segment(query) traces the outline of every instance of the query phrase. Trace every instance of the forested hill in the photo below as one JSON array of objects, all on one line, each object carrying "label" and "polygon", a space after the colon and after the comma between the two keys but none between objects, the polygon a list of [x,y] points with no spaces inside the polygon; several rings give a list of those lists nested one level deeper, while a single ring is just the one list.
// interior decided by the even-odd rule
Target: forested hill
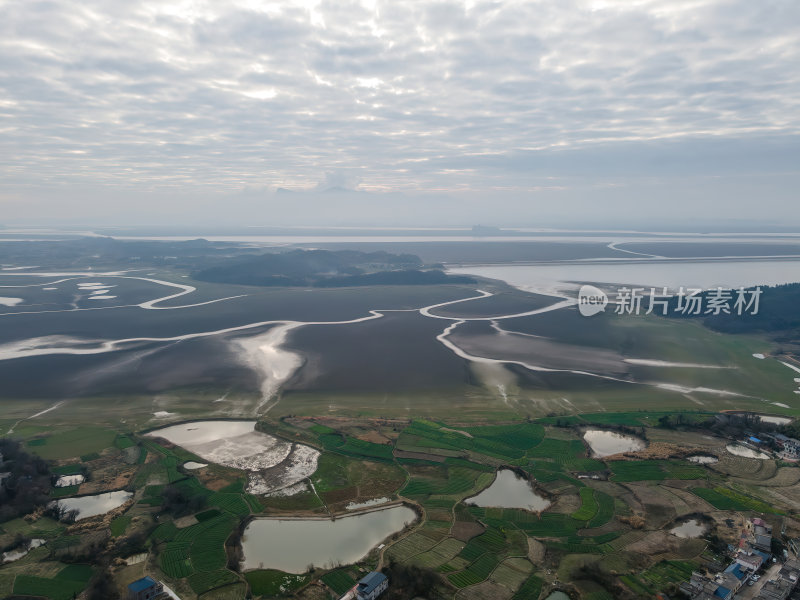
[{"label": "forested hill", "polygon": [[448,275],[438,269],[425,269],[421,259],[415,255],[405,254],[397,255],[384,252],[367,253],[354,251],[296,250],[283,253],[269,253],[256,256],[237,257],[221,261],[213,266],[195,272],[192,276],[199,281],[264,286],[293,286],[338,287],[374,285],[421,285],[451,283],[475,283],[474,278]]},{"label": "forested hill", "polygon": [[[796,341],[800,335],[800,284],[796,283],[769,287],[764,286],[760,288],[762,292],[758,300],[758,312],[752,315],[753,307],[739,315],[734,308],[737,292],[733,291],[729,314],[722,312],[718,314],[701,314],[694,317],[702,319],[704,325],[714,330],[729,333],[769,332],[786,341]],[[687,317],[677,312],[677,300],[673,298],[671,302],[670,311],[671,316]],[[703,292],[703,306],[707,307],[709,298],[714,295],[714,291]],[[750,300],[753,288],[748,288],[746,298]]]}]

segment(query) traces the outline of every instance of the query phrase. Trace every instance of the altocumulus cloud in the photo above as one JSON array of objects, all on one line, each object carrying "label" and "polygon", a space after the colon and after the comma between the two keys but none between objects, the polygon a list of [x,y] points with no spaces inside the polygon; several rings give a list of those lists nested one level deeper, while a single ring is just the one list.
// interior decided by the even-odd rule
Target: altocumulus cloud
[{"label": "altocumulus cloud", "polygon": [[359,207],[424,199],[427,204],[445,192],[447,211],[459,205],[476,209],[489,194],[508,210],[595,194],[622,210],[647,198],[667,201],[666,188],[690,201],[732,202],[743,209],[759,191],[780,211],[798,184],[800,97],[800,4],[795,0],[548,0],[531,2],[233,1],[0,0],[0,195],[4,216],[31,216],[43,210],[79,215],[103,209],[106,217],[124,213],[132,201],[171,198],[175,212],[203,204],[211,214],[216,198],[245,198],[286,208],[278,188],[315,194],[328,183],[353,187],[372,199],[355,201]]}]

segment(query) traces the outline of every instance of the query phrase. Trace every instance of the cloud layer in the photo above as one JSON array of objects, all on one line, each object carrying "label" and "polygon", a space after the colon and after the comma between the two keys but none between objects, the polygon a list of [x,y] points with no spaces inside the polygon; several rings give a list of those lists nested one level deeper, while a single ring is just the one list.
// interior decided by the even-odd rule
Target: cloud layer
[{"label": "cloud layer", "polygon": [[[376,193],[437,194],[476,197],[485,193],[550,197],[562,191],[668,185],[681,179],[752,175],[754,183],[774,176],[794,187],[800,146],[800,4],[794,0],[557,0],[522,2],[361,2],[304,0],[300,2],[216,1],[0,0],[0,201],[14,214],[45,210],[59,197],[86,212],[102,198],[203,194],[210,201],[231,194],[256,193],[271,197],[276,189],[313,190],[332,186]],[[776,198],[790,190],[778,185]]]}]

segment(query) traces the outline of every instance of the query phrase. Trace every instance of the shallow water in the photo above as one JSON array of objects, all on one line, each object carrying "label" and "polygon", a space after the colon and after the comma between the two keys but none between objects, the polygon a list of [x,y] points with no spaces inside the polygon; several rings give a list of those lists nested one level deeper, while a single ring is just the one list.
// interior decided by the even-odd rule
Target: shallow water
[{"label": "shallow water", "polygon": [[0,564],[13,562],[22,558],[28,554],[33,549],[45,544],[47,540],[41,539],[31,539],[27,546],[14,550],[8,551],[0,555]]},{"label": "shallow water", "polygon": [[131,498],[134,494],[124,491],[117,491],[94,495],[60,499],[56,503],[60,506],[64,506],[67,511],[78,510],[77,520],[83,519],[98,515],[102,515],[122,505]]},{"label": "shallow water", "polygon": [[390,508],[339,518],[333,521],[326,519],[317,520],[309,519],[255,519],[247,526],[242,541],[244,558],[243,569],[267,568],[292,573],[305,573],[309,564],[317,566],[355,563],[389,535],[401,530],[417,518],[413,510],[402,505]]},{"label": "shallow water", "polygon": [[604,430],[588,429],[584,435],[584,439],[589,445],[594,457],[600,458],[624,452],[638,451],[644,449],[646,445],[644,441],[635,437]]},{"label": "shallow water", "polygon": [[193,470],[203,468],[207,466],[207,464],[197,462],[193,461],[188,461],[182,465],[184,469]]},{"label": "shallow water", "polygon": [[530,482],[509,469],[502,469],[497,472],[494,482],[487,488],[474,497],[468,498],[463,502],[485,507],[520,508],[536,512],[544,510],[551,504],[549,500],[536,494],[531,486]]},{"label": "shallow water", "polygon": [[670,532],[677,537],[684,538],[696,538],[702,535],[707,530],[707,526],[705,524],[701,523],[695,519],[691,519],[671,529]]},{"label": "shallow water", "polygon": [[568,595],[561,591],[555,591],[548,595],[545,600],[570,600]]},{"label": "shallow water", "polygon": [[691,456],[686,459],[689,461],[698,464],[713,464],[718,462],[718,458],[710,455],[694,455],[696,456]]},{"label": "shallow water", "polygon": [[731,454],[742,457],[753,458],[761,460],[769,459],[770,458],[767,454],[739,444],[728,444],[725,449]]},{"label": "shallow water", "polygon": [[449,268],[447,273],[471,275],[501,280],[515,287],[531,291],[549,292],[571,286],[566,282],[592,282],[677,288],[696,287],[707,289],[719,286],[726,288],[736,288],[740,286],[771,285],[800,282],[800,261],[794,260],[769,261],[765,260],[726,260],[708,261],[665,260],[641,262],[593,263],[589,262],[548,265],[498,265]]}]

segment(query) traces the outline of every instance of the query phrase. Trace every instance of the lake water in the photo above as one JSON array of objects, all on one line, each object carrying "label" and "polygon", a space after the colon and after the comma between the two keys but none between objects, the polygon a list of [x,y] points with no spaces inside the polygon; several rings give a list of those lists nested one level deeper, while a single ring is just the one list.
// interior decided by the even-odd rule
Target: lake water
[{"label": "lake water", "polygon": [[584,433],[584,440],[589,444],[593,457],[600,458],[624,452],[632,452],[644,449],[646,445],[644,441],[638,438],[632,436],[620,434],[612,431],[589,429]]},{"label": "lake water", "polygon": [[545,600],[570,600],[569,596],[565,593],[561,591],[555,591],[547,596]]},{"label": "lake water", "polygon": [[544,510],[551,504],[549,500],[536,494],[528,480],[509,469],[502,469],[497,472],[495,480],[490,486],[475,496],[467,499],[463,502],[485,507],[519,508],[537,512]]},{"label": "lake water", "polygon": [[94,495],[60,499],[56,503],[60,506],[65,507],[67,511],[78,510],[77,520],[83,519],[98,515],[102,515],[122,505],[131,498],[134,494],[124,491],[117,491]]},{"label": "lake water", "polygon": [[708,455],[694,455],[696,456],[691,456],[686,459],[689,461],[698,464],[714,464],[718,462],[718,458],[714,456]]},{"label": "lake water", "polygon": [[306,572],[309,564],[319,566],[355,563],[387,537],[415,521],[417,517],[413,510],[402,505],[389,508],[340,518],[335,520],[295,519],[255,519],[246,528],[242,541],[244,558],[243,569],[269,568],[297,574]]},{"label": "lake water", "polygon": [[770,458],[769,455],[757,450],[738,444],[728,444],[725,449],[731,454],[737,456],[765,460]]},{"label": "lake water", "polygon": [[671,289],[691,287],[712,288],[719,286],[726,288],[737,288],[741,286],[766,285],[800,282],[800,260],[756,260],[748,261],[726,260],[708,261],[664,261],[597,263],[586,261],[564,264],[536,265],[497,265],[457,267],[447,269],[448,273],[479,276],[504,281],[510,285],[524,290],[550,293],[571,288],[567,282],[589,283],[593,282],[661,287],[666,286]]},{"label": "lake water", "polygon": [[707,530],[707,526],[705,524],[701,523],[695,519],[691,519],[671,529],[670,532],[674,535],[681,538],[696,538],[702,535]]}]

